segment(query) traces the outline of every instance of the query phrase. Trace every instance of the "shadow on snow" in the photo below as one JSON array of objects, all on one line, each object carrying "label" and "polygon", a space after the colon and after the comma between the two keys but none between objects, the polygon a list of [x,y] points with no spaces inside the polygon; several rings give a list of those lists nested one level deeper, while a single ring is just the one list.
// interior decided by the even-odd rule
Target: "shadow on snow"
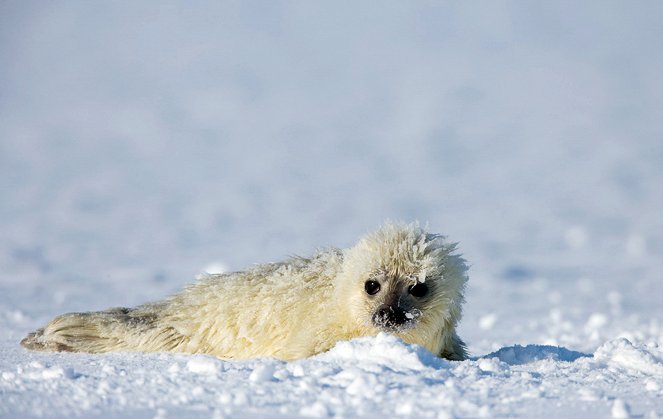
[{"label": "shadow on snow", "polygon": [[525,346],[517,345],[505,347],[486,355],[472,359],[491,358],[497,358],[501,361],[511,365],[521,365],[542,360],[547,360],[573,362],[579,358],[586,357],[592,357],[592,355],[567,349],[566,348],[546,345],[529,345]]}]

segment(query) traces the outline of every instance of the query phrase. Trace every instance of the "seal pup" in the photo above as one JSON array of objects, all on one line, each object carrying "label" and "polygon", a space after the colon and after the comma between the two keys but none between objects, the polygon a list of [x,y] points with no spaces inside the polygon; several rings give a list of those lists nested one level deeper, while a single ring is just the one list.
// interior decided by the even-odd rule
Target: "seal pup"
[{"label": "seal pup", "polygon": [[331,349],[338,341],[388,332],[408,342],[422,346],[438,356],[452,360],[464,360],[467,356],[466,346],[456,334],[467,278],[467,265],[456,251],[456,244],[448,242],[444,236],[428,233],[416,224],[389,223],[360,239],[356,245],[348,249],[331,248],[319,251],[310,257],[293,257],[282,262],[261,264],[239,272],[208,275],[181,291],[161,301],[141,305],[134,308],[113,308],[105,311],[62,314],[23,339],[20,344],[31,350],[100,353],[115,351],[172,352],[213,355],[225,359],[245,359],[263,357],[291,360],[308,357]]}]

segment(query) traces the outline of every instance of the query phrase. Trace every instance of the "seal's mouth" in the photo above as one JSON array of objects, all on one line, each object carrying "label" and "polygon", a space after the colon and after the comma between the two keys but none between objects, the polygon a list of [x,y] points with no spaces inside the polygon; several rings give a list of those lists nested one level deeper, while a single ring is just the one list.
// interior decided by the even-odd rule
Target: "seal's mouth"
[{"label": "seal's mouth", "polygon": [[382,305],[375,312],[372,317],[372,322],[374,326],[382,330],[391,332],[400,331],[411,328],[415,325],[415,319],[420,316],[420,310],[411,310],[407,311],[398,306]]}]

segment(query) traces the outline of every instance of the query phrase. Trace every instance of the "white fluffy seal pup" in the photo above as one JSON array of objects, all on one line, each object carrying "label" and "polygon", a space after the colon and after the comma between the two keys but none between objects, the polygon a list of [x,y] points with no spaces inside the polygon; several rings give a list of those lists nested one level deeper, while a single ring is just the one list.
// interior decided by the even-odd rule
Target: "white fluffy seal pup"
[{"label": "white fluffy seal pup", "polygon": [[240,272],[210,275],[165,300],[129,308],[114,308],[105,311],[63,314],[24,338],[21,343],[25,348],[41,351],[62,351],[100,353],[113,351],[172,352],[213,355],[225,359],[242,359],[264,357],[292,360],[311,356],[331,349],[338,341],[388,332],[408,342],[422,346],[438,356],[453,360],[464,360],[467,356],[465,346],[456,333],[467,280],[467,267],[463,258],[455,252],[457,246],[440,235],[427,233],[416,224],[386,224],[374,233],[366,235],[352,248],[343,250],[334,248],[321,251],[310,257],[294,257],[283,262],[262,264]]}]

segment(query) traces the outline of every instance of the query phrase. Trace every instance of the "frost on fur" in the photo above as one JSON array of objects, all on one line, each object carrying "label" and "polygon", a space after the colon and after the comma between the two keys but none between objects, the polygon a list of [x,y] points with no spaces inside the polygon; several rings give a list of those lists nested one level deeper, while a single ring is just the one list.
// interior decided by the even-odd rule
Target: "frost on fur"
[{"label": "frost on fur", "polygon": [[162,301],[133,308],[120,308],[97,312],[63,314],[28,336],[20,343],[28,349],[46,351],[102,352],[117,351],[162,351],[209,354],[228,359],[242,359],[267,356],[287,360],[303,358],[329,350],[339,341],[386,332],[423,347],[441,357],[456,360],[466,359],[466,348],[455,332],[461,313],[467,268],[463,259],[455,253],[456,244],[446,242],[443,236],[428,233],[415,224],[389,224],[364,237],[354,247],[344,250],[333,248],[321,251],[310,257],[295,257],[279,263],[262,264],[240,272],[207,275],[182,291]]}]

